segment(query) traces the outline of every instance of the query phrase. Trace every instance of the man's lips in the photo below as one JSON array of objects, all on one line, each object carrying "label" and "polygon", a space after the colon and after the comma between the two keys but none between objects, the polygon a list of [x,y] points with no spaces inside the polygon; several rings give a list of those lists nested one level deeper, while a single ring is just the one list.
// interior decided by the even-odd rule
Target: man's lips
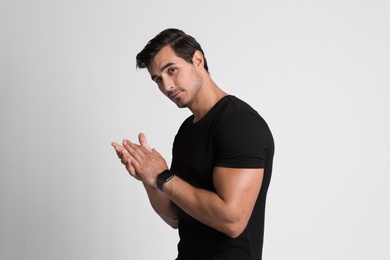
[{"label": "man's lips", "polygon": [[169,97],[172,99],[177,99],[181,93],[181,91],[179,90],[177,91],[176,91],[172,93],[170,93]]}]

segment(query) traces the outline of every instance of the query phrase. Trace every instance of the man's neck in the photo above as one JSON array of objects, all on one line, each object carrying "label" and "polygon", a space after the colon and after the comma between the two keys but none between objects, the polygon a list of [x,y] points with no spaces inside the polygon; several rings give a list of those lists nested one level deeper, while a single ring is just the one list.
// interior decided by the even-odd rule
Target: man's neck
[{"label": "man's neck", "polygon": [[193,123],[197,122],[206,115],[209,110],[222,98],[228,94],[222,90],[211,80],[204,85],[193,102],[189,108],[193,114],[194,115],[194,119]]}]

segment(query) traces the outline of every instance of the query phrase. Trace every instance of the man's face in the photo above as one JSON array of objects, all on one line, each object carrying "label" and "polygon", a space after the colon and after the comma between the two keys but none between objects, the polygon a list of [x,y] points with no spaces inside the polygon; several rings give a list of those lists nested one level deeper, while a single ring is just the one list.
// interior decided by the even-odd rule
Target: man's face
[{"label": "man's face", "polygon": [[171,46],[165,46],[160,50],[152,61],[149,66],[149,70],[152,80],[156,82],[161,92],[173,101],[179,108],[190,107],[202,86],[202,79],[196,67],[192,64],[177,56]]}]

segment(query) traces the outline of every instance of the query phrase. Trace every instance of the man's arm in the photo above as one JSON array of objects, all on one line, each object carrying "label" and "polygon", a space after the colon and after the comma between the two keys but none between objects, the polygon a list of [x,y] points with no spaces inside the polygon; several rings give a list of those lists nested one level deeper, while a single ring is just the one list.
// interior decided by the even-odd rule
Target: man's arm
[{"label": "man's arm", "polygon": [[157,214],[169,225],[173,228],[178,228],[178,219],[176,205],[167,197],[168,196],[156,188],[148,185],[144,183],[144,186],[148,195],[150,203]]},{"label": "man's arm", "polygon": [[[162,192],[156,188],[152,186],[148,185],[144,183],[144,186],[151,204],[156,213],[169,225],[174,228],[178,228],[178,220],[176,207],[172,201]],[[134,168],[131,164],[131,157],[125,148],[117,143],[113,142],[112,145],[115,149],[118,156],[121,160],[122,164],[124,164],[130,175],[139,180],[142,180],[136,173]],[[140,133],[139,138],[140,144],[144,146],[147,150],[152,151],[148,145],[145,136]]]},{"label": "man's arm", "polygon": [[[215,167],[213,174],[213,182],[217,192],[212,192],[205,190],[195,188],[175,175],[169,182],[165,183],[163,187],[164,192],[171,201],[194,218],[211,227],[222,232],[231,237],[236,237],[242,233],[246,226],[251,215],[261,187],[263,176],[263,169],[253,169],[233,168]],[[126,140],[123,145],[131,157],[130,164],[136,173],[136,177],[140,178],[145,184],[156,187],[156,183],[157,175],[167,168],[165,161],[157,151],[147,149],[142,145],[137,145]]]},{"label": "man's arm", "polygon": [[239,236],[246,227],[253,210],[255,203],[259,193],[263,177],[263,169],[243,169],[216,167],[213,174],[213,179],[216,190],[216,193],[195,188],[176,176],[164,185],[164,191],[173,202],[191,216],[203,223],[233,238]]}]

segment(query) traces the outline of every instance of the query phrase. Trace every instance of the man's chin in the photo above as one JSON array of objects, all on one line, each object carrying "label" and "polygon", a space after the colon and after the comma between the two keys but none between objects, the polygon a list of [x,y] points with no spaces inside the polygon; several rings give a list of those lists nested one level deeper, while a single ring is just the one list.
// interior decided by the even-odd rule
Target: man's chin
[{"label": "man's chin", "polygon": [[176,103],[177,107],[180,108],[187,108],[188,106],[188,104],[186,104]]},{"label": "man's chin", "polygon": [[179,98],[178,100],[174,101],[177,106],[177,107],[181,108],[185,108],[189,107],[190,103],[191,102],[181,102]]}]

